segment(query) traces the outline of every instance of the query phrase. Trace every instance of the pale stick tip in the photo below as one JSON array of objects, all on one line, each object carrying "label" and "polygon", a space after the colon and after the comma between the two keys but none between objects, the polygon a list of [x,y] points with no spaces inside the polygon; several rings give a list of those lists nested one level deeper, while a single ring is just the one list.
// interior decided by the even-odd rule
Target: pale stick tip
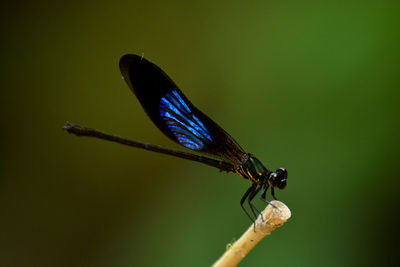
[{"label": "pale stick tip", "polygon": [[213,267],[227,267],[236,266],[250,251],[257,243],[267,235],[268,235],[275,229],[281,226],[291,217],[291,213],[288,207],[283,203],[274,199],[261,213],[263,215],[258,217],[255,223],[255,229],[253,224],[249,227],[247,231],[224,253],[218,261],[213,264]]}]

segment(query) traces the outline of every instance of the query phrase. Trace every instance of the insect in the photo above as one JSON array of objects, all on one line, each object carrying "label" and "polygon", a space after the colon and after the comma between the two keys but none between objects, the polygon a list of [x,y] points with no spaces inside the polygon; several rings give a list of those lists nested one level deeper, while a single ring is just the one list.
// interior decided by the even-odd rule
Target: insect
[{"label": "insect", "polygon": [[[262,190],[260,197],[265,203],[269,204],[266,198],[267,189],[271,188],[272,197],[276,200],[274,188],[284,189],[287,182],[287,172],[284,168],[280,168],[275,171],[270,171],[253,155],[245,152],[237,142],[224,130],[189,101],[176,84],[157,66],[141,56],[130,54],[126,54],[120,59],[119,66],[124,80],[136,96],[147,114],[157,127],[169,138],[180,145],[195,152],[191,153],[169,149],[154,145],[129,140],[116,136],[106,134],[94,129],[68,124],[64,128],[69,132],[83,136],[91,136],[174,156],[200,162],[227,172],[233,172],[250,181],[251,185],[240,200],[240,205],[249,218],[254,221],[260,213],[252,202],[255,196]],[[253,216],[247,211],[243,203],[247,201]]]}]

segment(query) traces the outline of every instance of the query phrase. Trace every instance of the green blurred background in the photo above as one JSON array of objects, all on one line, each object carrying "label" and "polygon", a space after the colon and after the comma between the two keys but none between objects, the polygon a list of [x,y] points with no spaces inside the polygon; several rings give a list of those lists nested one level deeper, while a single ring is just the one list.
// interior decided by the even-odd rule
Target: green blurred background
[{"label": "green blurred background", "polygon": [[60,130],[66,120],[127,137],[173,148],[179,148],[160,133],[147,116],[122,79],[118,67],[119,58],[126,53],[141,54],[164,69],[175,81],[194,104],[216,121],[248,151],[256,155],[268,168],[286,167],[289,174],[288,187],[276,195],[292,209],[291,220],[258,245],[242,262],[240,266],[394,266],[400,248],[397,228],[399,219],[399,53],[399,5],[394,1],[254,1],[235,3],[231,1],[142,1],[28,1],[1,1],[1,68],[0,233],[0,266],[209,266],[221,255],[227,244],[239,236],[251,224],[240,208],[239,201],[249,184],[234,174],[226,174],[204,165],[89,138],[78,138]]}]

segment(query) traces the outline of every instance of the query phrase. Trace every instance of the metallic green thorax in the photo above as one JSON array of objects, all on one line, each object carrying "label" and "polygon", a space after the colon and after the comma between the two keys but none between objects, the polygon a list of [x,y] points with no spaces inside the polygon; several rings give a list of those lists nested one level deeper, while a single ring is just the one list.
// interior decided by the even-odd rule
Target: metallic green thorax
[{"label": "metallic green thorax", "polygon": [[248,154],[249,158],[242,164],[238,166],[235,170],[235,172],[244,178],[249,180],[252,183],[261,184],[265,183],[265,179],[267,179],[268,175],[270,172],[258,159],[250,154]]}]

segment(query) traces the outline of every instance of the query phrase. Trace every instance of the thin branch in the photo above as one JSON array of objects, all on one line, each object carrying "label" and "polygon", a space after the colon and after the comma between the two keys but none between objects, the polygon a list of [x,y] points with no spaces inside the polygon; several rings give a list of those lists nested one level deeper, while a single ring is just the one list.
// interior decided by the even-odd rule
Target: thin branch
[{"label": "thin branch", "polygon": [[[266,236],[270,234],[273,230],[283,225],[290,217],[291,213],[288,207],[284,203],[275,200],[270,202],[272,205],[268,205],[261,213],[263,217],[264,221],[262,219],[260,215],[255,223],[255,230],[253,224],[249,227],[247,231],[229,248],[213,265],[213,267],[229,267],[236,266],[251,250],[256,244]],[[272,206],[273,204],[276,208]]]}]

